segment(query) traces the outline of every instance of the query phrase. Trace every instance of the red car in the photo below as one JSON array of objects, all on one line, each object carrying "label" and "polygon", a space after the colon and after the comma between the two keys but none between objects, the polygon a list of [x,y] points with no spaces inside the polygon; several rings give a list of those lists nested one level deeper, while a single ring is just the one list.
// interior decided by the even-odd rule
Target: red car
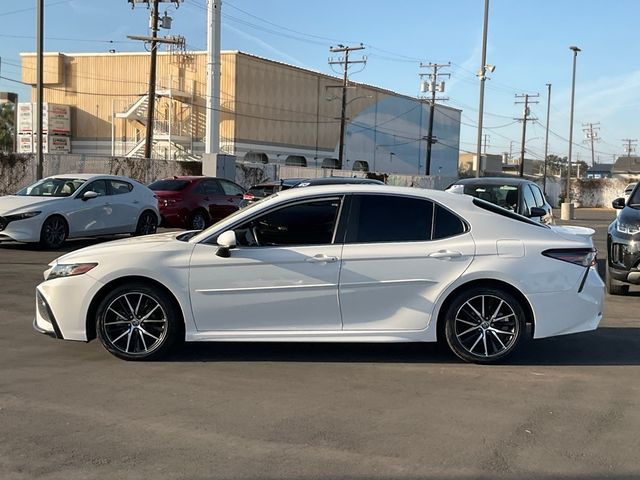
[{"label": "red car", "polygon": [[175,176],[173,177],[155,181],[148,186],[158,197],[158,205],[162,221],[162,226],[197,230],[201,230],[225,217],[239,209],[245,189],[233,182],[222,178],[195,176]]}]

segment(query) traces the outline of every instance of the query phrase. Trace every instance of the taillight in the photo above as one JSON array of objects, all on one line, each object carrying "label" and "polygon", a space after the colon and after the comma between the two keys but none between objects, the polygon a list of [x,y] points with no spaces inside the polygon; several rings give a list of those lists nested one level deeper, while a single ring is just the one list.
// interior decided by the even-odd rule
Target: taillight
[{"label": "taillight", "polygon": [[249,193],[244,193],[243,196],[243,200],[253,200],[255,198],[253,194]]},{"label": "taillight", "polygon": [[183,200],[180,198],[166,198],[161,200],[161,204],[166,207],[169,206],[175,205],[175,204],[180,202]]},{"label": "taillight", "polygon": [[597,261],[597,250],[590,248],[575,248],[571,249],[551,249],[542,252],[542,255],[559,260],[571,263],[585,267],[587,267],[595,265]]}]

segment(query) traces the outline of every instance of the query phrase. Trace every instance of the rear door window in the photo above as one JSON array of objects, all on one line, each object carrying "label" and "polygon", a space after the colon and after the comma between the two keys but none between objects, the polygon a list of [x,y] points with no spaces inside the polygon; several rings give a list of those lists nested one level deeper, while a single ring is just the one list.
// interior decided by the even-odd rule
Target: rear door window
[{"label": "rear door window", "polygon": [[110,180],[111,192],[112,195],[127,194],[133,190],[133,185],[127,182],[122,181],[118,180]]},{"label": "rear door window", "polygon": [[535,206],[542,208],[545,204],[545,201],[542,193],[540,189],[537,185],[529,185],[532,190],[535,200]]},{"label": "rear door window", "polygon": [[531,208],[536,206],[535,198],[531,189],[528,185],[523,185],[523,196],[525,209],[523,213],[525,216],[529,216]]},{"label": "rear door window", "polygon": [[237,196],[241,195],[245,192],[241,187],[234,183],[229,181],[223,180],[219,180],[225,195],[232,196]]},{"label": "rear door window", "polygon": [[350,219],[347,234],[346,243],[370,243],[391,242],[430,241],[433,218],[433,202],[425,199],[387,195],[359,195],[354,197],[354,201],[351,208]]}]

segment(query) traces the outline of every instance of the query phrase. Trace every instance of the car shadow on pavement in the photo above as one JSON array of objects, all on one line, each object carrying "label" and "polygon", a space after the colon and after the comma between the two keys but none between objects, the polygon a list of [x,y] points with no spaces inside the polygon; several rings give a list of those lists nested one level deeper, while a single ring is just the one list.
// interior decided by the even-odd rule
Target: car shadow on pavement
[{"label": "car shadow on pavement", "polygon": [[[186,343],[169,356],[166,360],[177,362],[321,362],[390,363],[463,363],[442,345],[431,343],[364,344],[358,343],[331,344],[319,343],[283,343],[213,342],[209,343]],[[640,365],[640,328],[627,328],[601,327],[597,331],[537,340],[525,340],[514,354],[501,365],[556,366],[607,366]]]},{"label": "car shadow on pavement", "polygon": [[61,248],[53,250],[45,248],[36,243],[0,242],[0,249],[19,251],[29,251],[48,252],[61,255],[89,246],[114,240],[129,238],[129,235],[124,235],[120,236],[97,237],[67,240]]}]

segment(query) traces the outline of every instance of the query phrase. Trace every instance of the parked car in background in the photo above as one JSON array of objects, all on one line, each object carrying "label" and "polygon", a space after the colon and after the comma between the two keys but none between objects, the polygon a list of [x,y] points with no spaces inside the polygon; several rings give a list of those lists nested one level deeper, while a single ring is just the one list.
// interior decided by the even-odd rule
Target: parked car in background
[{"label": "parked car in background", "polygon": [[157,201],[153,192],[145,186],[130,178],[110,175],[76,174],[50,176],[22,189],[14,195],[0,197],[0,241],[38,242],[44,247],[53,249],[61,247],[68,238],[96,236],[129,233],[140,235],[155,233],[159,220]]},{"label": "parked car in background", "polygon": [[292,188],[323,185],[340,184],[375,184],[384,185],[384,183],[378,180],[359,177],[319,177],[317,178],[299,178],[283,179],[279,181],[267,182],[256,185],[251,187],[244,196],[243,206],[249,205],[274,193]]},{"label": "parked car in background", "polygon": [[233,182],[222,178],[198,176],[174,176],[174,177],[158,180],[150,184],[149,188],[154,191],[158,198],[158,203],[162,220],[162,226],[195,230],[201,230],[238,210],[242,201],[245,189]]},{"label": "parked car in background", "polygon": [[457,181],[445,190],[455,193],[466,194],[492,203],[544,224],[551,225],[555,223],[552,207],[548,203],[538,185],[531,181],[520,178],[496,177],[465,178]]},{"label": "parked car in background", "polygon": [[630,284],[636,285],[640,284],[640,189],[636,183],[628,198],[622,197],[615,199],[612,203],[613,208],[618,210],[617,218],[608,226],[607,245],[608,257],[605,282],[609,293],[615,295],[623,295],[628,293]]},{"label": "parked car in background", "polygon": [[529,331],[536,339],[596,329],[603,315],[604,285],[594,266],[596,258],[591,229],[579,227],[549,227],[473,197],[423,189],[372,185],[334,185],[286,190],[238,211],[203,232],[169,233],[132,240],[111,242],[75,251],[52,262],[36,292],[37,303],[34,326],[38,331],[61,339],[87,341],[97,336],[108,351],[121,359],[140,360],[163,357],[176,341],[315,342],[432,342],[445,339],[452,351],[466,362],[489,363],[500,361],[515,351]]}]

